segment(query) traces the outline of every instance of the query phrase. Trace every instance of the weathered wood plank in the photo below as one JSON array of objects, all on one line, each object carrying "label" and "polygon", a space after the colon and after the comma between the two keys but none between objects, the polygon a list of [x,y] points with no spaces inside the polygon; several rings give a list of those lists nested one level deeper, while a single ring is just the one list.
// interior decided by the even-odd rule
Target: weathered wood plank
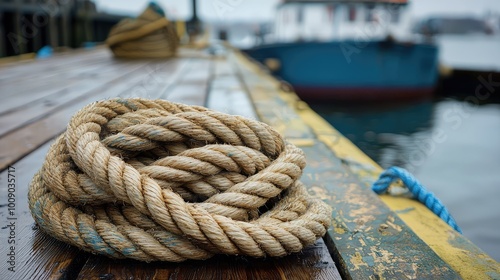
[{"label": "weathered wood plank", "polygon": [[230,63],[226,57],[224,57],[220,58],[214,59],[214,76],[219,77],[217,76],[234,75],[234,71],[232,65],[231,67]]},{"label": "weathered wood plank", "polygon": [[[19,244],[19,260],[23,263],[16,275],[12,274],[14,279],[27,279],[74,278],[82,265],[86,262],[78,277],[82,279],[93,278],[99,279],[132,277],[136,279],[161,279],[169,277],[173,279],[225,278],[240,279],[340,279],[335,265],[322,240],[300,253],[279,259],[253,259],[218,256],[206,262],[188,262],[180,264],[153,263],[149,264],[131,261],[116,261],[100,257],[79,253],[76,249],[63,244],[31,228],[32,220],[27,210],[19,214],[18,220],[23,220],[20,229],[23,237]],[[19,188],[18,193],[24,197],[22,201],[23,209],[27,209],[26,203],[27,182],[41,165],[48,143],[38,149],[35,148],[64,130],[70,116],[84,105],[98,99],[116,96],[128,97],[141,96],[152,98],[165,97],[173,101],[191,104],[204,105],[205,93],[228,88],[237,93],[232,96],[224,96],[226,106],[243,110],[252,111],[253,107],[248,101],[241,103],[240,98],[247,94],[248,86],[242,83],[241,73],[234,74],[235,67],[219,62],[217,66],[212,65],[213,61],[205,56],[192,57],[184,56],[176,60],[171,60],[170,64],[160,61],[149,70],[133,72],[134,77],[129,79],[125,72],[106,71],[112,79],[102,84],[102,91],[93,90],[89,93],[81,94],[80,97],[62,102],[45,111],[35,103],[33,108],[37,108],[47,114],[31,123],[23,126],[14,132],[18,135],[0,138],[0,144],[16,151],[6,155],[27,156],[15,164],[16,168],[23,171],[23,189]],[[307,127],[301,126],[292,110],[284,120],[298,124],[287,134],[299,139],[311,134]],[[266,96],[271,89],[270,84],[265,81],[261,83],[261,94]],[[278,122],[282,115],[274,110],[266,115]],[[76,71],[80,74],[86,76],[87,71]],[[210,78],[214,76],[215,83],[209,84]],[[252,77],[256,83],[262,82],[254,76]],[[3,220],[7,215],[0,211]],[[5,271],[6,266],[2,266],[0,271]],[[0,233],[5,234],[7,227]],[[274,109],[269,106],[265,106],[269,110]],[[23,147],[20,151],[15,147]],[[6,177],[4,172],[1,178]]]},{"label": "weathered wood plank", "polygon": [[[12,173],[15,177],[15,208],[11,216],[9,210],[7,194],[8,180],[8,169],[0,173],[0,219],[2,226],[0,230],[0,241],[2,245],[0,249],[0,269],[3,279],[57,279],[72,276],[73,268],[82,266],[85,258],[77,249],[56,240],[38,230],[28,209],[27,193],[29,183],[42,164],[50,144],[46,144],[13,165],[16,170]],[[11,234],[15,236],[15,243],[8,243],[8,238]],[[11,251],[15,254],[15,262],[9,263]],[[7,227],[10,222],[16,223],[14,228]],[[8,268],[13,267],[14,272]],[[10,249],[14,245],[14,250]],[[8,219],[15,218],[15,220]]]},{"label": "weathered wood plank", "polygon": [[161,98],[174,102],[178,102],[190,105],[204,105],[205,100],[206,96],[206,89],[207,85],[204,83],[200,83],[196,84],[179,84],[174,87]]},{"label": "weathered wood plank", "polygon": [[328,233],[327,244],[332,247],[340,263],[349,273],[345,275],[354,279],[368,279],[373,276],[382,279],[423,279],[427,278],[450,279],[460,279],[460,276],[403,223],[401,219],[384,204],[368,187],[363,184],[352,174],[326,145],[318,141],[313,147],[302,147],[306,154],[308,161],[302,180],[316,196],[320,197],[334,207],[333,213],[332,228]]},{"label": "weathered wood plank", "polygon": [[193,58],[189,66],[178,79],[174,85],[173,85],[167,90],[163,92],[160,98],[170,100],[170,101],[184,103],[190,105],[204,105],[205,103],[211,70],[211,59],[203,58]]},{"label": "weathered wood plank", "polygon": [[123,79],[126,77],[131,77],[139,71],[144,69],[146,64],[140,63],[131,67],[126,68],[119,64],[112,66],[120,70],[113,76],[104,78],[100,77],[95,79],[80,78],[78,82],[67,85],[65,81],[60,81],[52,85],[52,90],[47,92],[29,91],[32,89],[20,89],[19,94],[14,97],[9,98],[5,105],[1,107],[5,112],[0,113],[0,135],[4,134],[35,119],[45,116],[62,108],[63,107],[75,102],[79,97],[86,95],[91,95],[102,90],[103,84],[111,83],[117,80]]},{"label": "weathered wood plank", "polygon": [[[153,64],[140,63],[139,71],[130,71],[136,74],[130,77],[125,69],[121,69],[122,75],[116,81],[112,79],[103,82],[101,87],[85,94],[84,98],[74,97],[69,106],[59,106],[55,108],[53,113],[42,119],[21,128],[18,137],[2,138],[0,142],[4,141],[2,147],[9,147],[8,151],[19,148],[29,154],[21,160],[15,163],[17,182],[16,194],[18,198],[15,209],[23,209],[16,214],[16,228],[15,232],[17,237],[15,250],[16,256],[16,264],[15,271],[8,274],[13,279],[74,279],[89,256],[70,246],[56,240],[36,229],[31,216],[28,210],[27,199],[28,184],[34,174],[41,166],[50,143],[45,144],[36,150],[37,145],[50,139],[64,130],[71,115],[87,103],[103,98],[130,94],[131,88],[134,95],[153,95],[157,97],[165,88],[171,86],[180,77],[188,59],[181,62],[175,60]],[[0,217],[3,223],[7,225],[7,197],[2,195],[0,202]],[[7,169],[0,174],[1,194],[7,194]],[[10,230],[8,227],[3,227],[0,232],[6,241]],[[10,247],[2,246],[1,252],[3,256],[7,256]],[[8,262],[2,262],[0,271],[8,271]],[[23,154],[11,153],[14,157],[19,157]]]},{"label": "weathered wood plank", "polygon": [[[91,256],[83,268],[78,279],[221,279],[225,278],[232,279],[340,279],[337,269],[323,241],[318,239],[317,244],[306,249],[302,253],[278,259],[252,259],[241,257],[234,257],[218,256],[206,261],[190,261],[178,264],[158,263],[147,264],[128,260],[112,260],[98,256]],[[200,96],[204,96],[209,82],[209,64],[195,60],[190,70],[165,97],[171,101],[191,104],[204,105]],[[247,103],[237,109],[239,110],[253,112],[253,107],[251,103]],[[231,81],[237,90],[242,90],[238,80],[233,76]],[[232,99],[227,104],[231,106],[242,105],[237,99]],[[209,92],[209,98],[215,92],[213,88]],[[221,90],[224,84],[220,84],[216,89]],[[218,96],[223,99],[228,96]]]},{"label": "weathered wood plank", "polygon": [[[456,271],[462,278],[479,280],[484,279],[500,279],[500,263],[495,260],[461,234],[456,231],[430,210],[422,205],[419,201],[396,196],[386,195],[381,195],[381,200],[388,205],[391,210],[397,213],[400,218],[427,244],[430,244],[432,249]],[[372,172],[372,167],[352,161],[345,162],[350,168],[355,176],[368,187],[372,185],[378,178],[378,173]]]},{"label": "weathered wood plank", "polygon": [[[38,98],[42,102],[45,97],[56,94],[63,94],[78,84],[81,84],[81,81],[76,80],[67,80],[63,83],[60,81],[57,83],[51,80],[36,82],[30,81],[30,83],[19,83],[9,88],[2,85],[2,96],[5,106],[0,107],[0,115],[6,114],[18,108],[18,107],[26,105],[30,101],[34,102]],[[54,88],[54,84],[59,84],[59,87]],[[89,87],[92,85],[87,85],[85,86]],[[9,92],[9,94],[5,94],[5,92]]]},{"label": "weathered wood plank", "polygon": [[100,256],[91,257],[81,271],[77,279],[168,279],[172,280],[183,279],[208,279],[232,279],[236,280],[255,279],[269,280],[280,279],[308,279],[341,280],[340,276],[322,240],[318,240],[316,244],[307,248],[300,253],[281,258],[267,259],[258,259],[242,257],[217,256],[205,261],[189,261],[177,264],[161,262],[145,263],[129,260],[114,260]]},{"label": "weathered wood plank", "polygon": [[223,76],[214,76],[211,82],[210,89],[210,93],[207,100],[207,107],[225,113],[235,115],[240,115],[248,118],[257,119],[257,115],[253,107],[254,106],[247,93],[243,88],[236,75],[227,75]]},{"label": "weathered wood plank", "polygon": [[243,87],[245,87],[249,93],[255,108],[258,108],[257,113],[260,118],[273,127],[288,139],[313,139],[314,135],[310,127],[303,122],[293,108],[277,95],[278,91],[275,84],[270,83],[267,79],[263,79],[250,69],[243,67],[240,61],[233,55],[229,55],[229,61],[236,74],[243,81]]},{"label": "weathered wood plank", "polygon": [[[232,108],[249,105],[237,105],[240,97],[233,98],[223,90],[229,88],[250,92],[257,107],[257,115],[283,132],[288,139],[302,143],[309,161],[302,180],[310,187],[311,193],[323,198],[335,207],[333,217],[334,224],[326,238],[328,247],[347,278],[359,279],[396,278],[435,278],[452,279],[460,277],[456,272],[466,278],[477,277],[498,278],[498,263],[493,263],[463,236],[442,230],[438,220],[423,225],[407,213],[400,213],[407,223],[420,226],[417,231],[435,231],[439,238],[434,238],[424,234],[423,241],[398,216],[380,201],[359,178],[372,182],[372,174],[357,174],[356,168],[345,162],[359,156],[355,150],[344,145],[342,136],[320,126],[317,119],[304,120],[306,109],[293,93],[287,96],[279,90],[279,84],[236,55],[230,55],[230,59],[210,59],[195,52],[187,52],[169,63],[159,62],[130,79],[125,77],[117,80],[99,94],[88,96],[83,93],[73,107],[64,105],[72,99],[61,99],[56,105],[45,107],[35,103],[20,110],[30,116],[19,130],[24,132],[6,140],[1,137],[0,145],[17,151],[4,155],[4,147],[0,154],[0,163],[8,155],[18,155],[3,166],[26,154],[28,155],[14,164],[18,178],[16,194],[18,198],[16,229],[16,253],[17,273],[5,274],[11,279],[26,279],[75,278],[81,266],[86,264],[78,277],[99,279],[129,277],[140,279],[156,278],[189,279],[225,278],[240,279],[338,279],[333,262],[327,253],[317,258],[310,256],[308,250],[326,251],[326,247],[321,241],[313,248],[287,258],[258,260],[220,256],[206,262],[188,262],[181,264],[154,263],[146,264],[130,261],[116,261],[80,253],[76,249],[61,243],[32,228],[32,219],[28,211],[26,197],[28,181],[41,164],[48,144],[35,148],[64,130],[70,115],[87,103],[98,99],[119,95],[123,97],[142,96],[153,98],[163,97],[183,103],[203,105],[200,93],[211,92],[228,104]],[[20,85],[15,83],[25,82],[22,73],[38,86],[38,94],[54,94],[53,87],[48,87],[58,75],[67,77],[67,88],[80,84],[79,77],[89,81],[111,81],[120,71],[129,70],[136,62],[111,61],[109,54],[102,50],[75,55],[0,69],[1,96],[12,102],[16,96],[15,91],[5,92],[4,88],[17,89],[24,88],[23,97],[29,96],[27,89],[35,89],[34,85]],[[0,221],[8,226],[6,202],[6,170],[0,174]],[[3,261],[10,247],[0,246],[0,271],[7,272],[8,263]],[[2,225],[0,236],[2,242],[7,241],[10,229]],[[30,110],[43,112],[47,115],[32,114]],[[23,118],[21,113],[11,120]],[[81,64],[74,63],[82,59],[86,61]],[[97,60],[104,67],[96,67]],[[456,260],[451,264],[442,260]],[[43,80],[43,71],[49,74]],[[112,67],[115,63],[123,68]],[[213,78],[215,82],[206,84]]]},{"label": "weathered wood plank", "polygon": [[116,87],[104,89],[82,97],[75,100],[71,105],[67,106],[60,110],[46,116],[36,121],[23,126],[18,129],[4,135],[0,140],[0,146],[10,148],[0,151],[0,171],[19,159],[58,134],[62,133],[65,129],[68,122],[72,115],[85,105],[99,99],[116,96],[116,92],[122,92],[129,88],[125,85],[117,85]]},{"label": "weathered wood plank", "polygon": [[[29,122],[22,118],[18,120],[11,118],[6,118],[5,122],[12,122],[12,125],[6,127],[12,128],[12,126],[19,128],[4,135],[0,138],[0,145],[10,148],[0,151],[0,170],[17,160],[56,135],[63,132],[71,116],[82,107],[87,104],[101,99],[120,96],[121,97],[136,97],[141,96],[146,97],[155,95],[163,89],[175,82],[161,77],[166,73],[158,70],[165,68],[175,79],[180,77],[175,73],[182,70],[183,63],[178,63],[173,65],[174,68],[170,68],[168,61],[163,61],[156,63],[150,64],[150,69],[145,65],[129,72],[122,70],[122,76],[116,78],[111,80],[103,81],[97,86],[88,92],[81,94],[70,101],[59,106],[55,109],[43,114],[35,121]],[[31,112],[26,115],[32,117]],[[152,81],[162,81],[153,83]],[[20,120],[25,120],[24,124]]]},{"label": "weathered wood plank", "polygon": [[[68,87],[72,84],[77,83],[81,81],[82,76],[95,77],[96,71],[102,70],[103,67],[114,63],[111,61],[101,61],[101,63],[96,63],[93,65],[84,66],[74,69],[69,69],[57,75],[46,75],[40,72],[39,75],[30,79],[24,79],[24,81],[17,81],[10,83],[1,82],[2,90],[1,96],[5,98],[6,104],[5,108],[1,108],[3,112],[9,110],[16,105],[9,105],[23,98],[32,99],[32,92],[46,92],[46,94],[58,89],[59,85]],[[41,94],[40,97],[45,96]]]},{"label": "weathered wood plank", "polygon": [[[341,268],[344,277],[355,279],[407,279],[424,278],[459,279],[460,277],[450,266],[437,256],[431,248],[426,244],[364,184],[345,167],[340,159],[317,136],[290,105],[295,106],[300,110],[300,102],[293,95],[294,101],[286,100],[280,92],[277,81],[273,82],[253,65],[246,62],[240,57],[233,57],[240,62],[234,65],[242,72],[241,76],[249,89],[259,114],[263,120],[275,125],[289,127],[294,120],[297,127],[307,127],[310,131],[302,133],[302,137],[306,137],[313,141],[312,145],[306,145],[301,147],[306,153],[308,162],[302,179],[313,193],[329,203],[334,208],[332,218],[333,225],[326,238],[328,246]],[[289,110],[284,118],[278,117],[273,106]]]},{"label": "weathered wood plank", "polygon": [[3,65],[0,69],[0,83],[10,83],[21,82],[38,77],[39,77],[41,73],[50,72],[54,74],[63,72],[68,69],[76,68],[95,63],[106,57],[110,57],[110,52],[103,48],[97,48],[99,49],[87,50],[80,50],[57,54],[52,57],[46,59],[22,62],[20,63]]},{"label": "weathered wood plank", "polygon": [[159,99],[167,92],[176,85],[190,67],[192,63],[192,59],[177,59],[173,59],[164,61],[160,63],[155,63],[147,66],[144,72],[147,72],[147,76],[141,78],[140,82],[134,85],[127,91],[120,94],[120,97],[126,98],[137,97],[143,97],[153,99]]},{"label": "weathered wood plank", "polygon": [[[382,195],[378,197],[409,226],[416,235],[420,238],[442,259],[464,279],[500,279],[500,264],[479,248],[464,236],[453,229],[424,205],[416,200],[401,196]],[[298,110],[301,117],[308,125],[312,127],[319,140],[326,144],[359,180],[368,188],[377,180],[382,168],[366,155],[356,146],[332,127],[322,118],[306,106],[302,110]]]}]

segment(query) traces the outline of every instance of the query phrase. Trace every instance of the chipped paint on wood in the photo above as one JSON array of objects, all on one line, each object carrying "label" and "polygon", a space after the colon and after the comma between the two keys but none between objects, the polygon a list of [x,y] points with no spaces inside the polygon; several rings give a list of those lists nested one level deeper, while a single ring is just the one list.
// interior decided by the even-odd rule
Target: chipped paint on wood
[{"label": "chipped paint on wood", "polygon": [[[376,275],[377,279],[386,278],[412,278],[415,274],[424,277],[436,276],[446,279],[458,279],[458,275],[424,243],[391,211],[378,199],[377,195],[373,193],[352,174],[347,170],[342,162],[323,142],[319,141],[314,131],[315,127],[304,122],[302,117],[294,110],[287,110],[284,118],[276,112],[275,108],[287,105],[286,97],[292,99],[294,95],[288,95],[284,98],[271,94],[272,90],[267,90],[266,94],[262,94],[261,83],[246,81],[253,100],[256,104],[257,112],[264,121],[278,127],[288,128],[284,131],[288,139],[302,139],[307,137],[314,142],[314,146],[306,146],[302,147],[308,159],[308,164],[301,179],[310,187],[311,192],[329,203],[334,209],[332,217],[333,225],[327,237],[334,241],[338,254],[338,261],[343,268],[346,276],[355,279],[368,279]],[[325,131],[329,136],[336,135],[339,142],[344,140],[338,132]],[[252,76],[252,72],[246,72],[241,76],[247,77]],[[430,271],[437,271],[436,275],[429,275]],[[304,108],[304,104],[299,103],[298,107]],[[414,269],[425,266],[429,269]],[[406,244],[411,250],[399,244]]]},{"label": "chipped paint on wood", "polygon": [[392,279],[412,279],[416,274],[418,278],[437,277],[441,279],[456,279],[460,278],[450,266],[440,258],[393,212],[372,192],[358,180],[332,152],[327,146],[318,141],[313,147],[302,147],[308,160],[302,180],[306,185],[310,186],[310,192],[319,197],[333,206],[333,225],[328,237],[334,242],[340,258],[344,263],[351,279],[367,279],[376,274],[379,279],[383,278]]},{"label": "chipped paint on wood", "polygon": [[[70,107],[57,103],[60,95],[54,94],[49,98],[52,105],[43,104],[31,111],[26,122],[18,118],[14,118],[13,127],[20,128],[15,134],[2,143],[9,147],[18,142],[21,149],[15,150],[11,155],[15,156],[8,159],[11,163],[26,153],[28,155],[16,163],[16,169],[23,172],[17,179],[17,190],[19,210],[16,216],[16,233],[18,237],[16,244],[16,272],[8,275],[13,279],[181,279],[340,279],[337,269],[323,240],[318,240],[315,245],[307,247],[299,253],[281,258],[256,259],[245,257],[218,256],[208,261],[187,261],[181,264],[160,262],[146,263],[129,260],[116,260],[84,253],[76,248],[53,239],[33,225],[33,220],[27,208],[27,195],[29,182],[41,165],[50,143],[37,148],[39,144],[53,137],[64,128],[74,109],[83,107],[89,99],[99,99],[120,96],[125,97],[131,94],[130,88],[143,84],[142,78],[155,79],[160,77],[161,82],[148,86],[148,98],[168,98],[175,102],[202,105],[209,88],[209,67],[211,58],[199,51],[191,53],[181,51],[178,57],[167,61],[156,61],[151,63],[139,60],[125,63],[115,61],[106,69],[114,74],[101,77],[102,71],[93,71],[95,65],[90,68],[99,79],[99,86],[92,95],[78,96],[74,91],[64,95],[74,101]],[[96,246],[102,243],[102,239],[90,228],[80,228],[84,235],[75,237],[82,238]],[[161,66],[153,72],[135,73],[132,80],[127,76],[131,69],[143,69],[149,64]],[[30,102],[40,96],[26,89],[23,84],[17,92],[27,97],[23,102]],[[32,69],[45,69],[53,66],[49,60],[46,65],[35,63],[29,67],[35,77],[40,72]],[[229,73],[220,65],[228,65],[227,61],[220,58],[216,74]],[[101,55],[110,58],[104,49],[89,51],[89,56]],[[306,146],[311,144],[308,137],[298,138],[293,140]],[[49,85],[50,92],[59,92],[61,83]],[[175,239],[165,236],[158,240],[165,243],[176,243]],[[42,204],[36,204],[35,218],[41,215]],[[236,80],[226,79],[227,84],[221,82],[218,86],[227,87]],[[4,257],[9,249],[5,246],[0,246],[0,252]],[[0,271],[7,271],[8,264],[3,261],[0,265]],[[291,120],[303,128],[310,129],[299,123],[296,118]],[[0,211],[0,219],[7,219],[5,212]],[[0,228],[0,236],[3,236],[8,228]],[[301,136],[305,134],[298,129],[293,135]],[[63,68],[70,64],[65,62],[66,58],[61,58]],[[7,178],[5,170],[0,176],[1,181]],[[189,62],[190,68],[185,68],[181,62]],[[43,117],[49,110],[54,112],[47,118]],[[98,58],[99,62],[108,63],[107,59]],[[134,248],[130,247],[125,253],[133,253]],[[21,67],[18,73],[24,73],[25,67]],[[71,56],[77,61],[83,58]],[[50,124],[49,130],[42,124]],[[98,90],[102,85],[106,90]],[[15,102],[10,102],[12,106],[17,106]],[[40,129],[32,131],[33,126]],[[11,74],[11,69],[4,71]],[[81,82],[86,79],[76,79]],[[70,227],[74,232],[76,227]],[[27,114],[23,108],[22,113]]]},{"label": "chipped paint on wood", "polygon": [[[258,113],[262,119],[281,130],[288,139],[297,135],[308,136],[313,132],[311,138],[317,139],[327,146],[360,181],[357,183],[366,186],[365,192],[369,193],[368,187],[374,182],[382,170],[382,168],[313,111],[293,93],[284,92],[279,90],[280,85],[278,81],[270,76],[256,65],[250,62],[240,53],[235,52],[232,56],[243,75],[258,109]],[[394,237],[394,233],[409,234],[407,224],[411,229],[411,234],[415,234],[427,244],[436,254],[462,277],[469,279],[500,279],[500,265],[463,236],[457,233],[419,202],[403,197],[394,197],[385,195],[378,198],[373,198],[373,201],[382,201],[394,212],[378,225],[377,231],[384,237]],[[334,205],[333,225],[329,232],[329,236],[336,242],[332,247],[338,247],[342,240],[344,235],[352,232],[343,218],[346,212]],[[287,128],[287,123],[280,120],[280,115],[269,111],[268,107],[278,106],[282,107],[284,102],[291,108],[295,108],[294,112],[287,111],[286,117],[295,119],[294,125]],[[321,186],[312,184],[310,191],[324,200],[331,201],[338,199],[336,191],[328,192]],[[410,279],[414,279],[419,275],[417,263],[413,262],[404,275]],[[384,271],[389,267],[377,266],[372,269],[374,274],[369,276],[370,279],[383,279]],[[419,270],[425,268],[432,276],[443,272],[443,267],[424,267]],[[318,181],[318,174],[303,174],[310,181]],[[362,247],[366,247],[368,243],[362,238],[357,241]],[[336,179],[343,178],[338,174],[329,174]],[[366,224],[370,218],[364,218],[361,222]],[[339,263],[345,268],[346,263]],[[353,241],[352,236],[346,240]],[[383,254],[379,251],[375,255]]]},{"label": "chipped paint on wood", "polygon": [[312,146],[314,145],[314,141],[311,139],[295,139],[291,138],[293,139],[288,139],[287,141],[299,147],[308,146]]}]

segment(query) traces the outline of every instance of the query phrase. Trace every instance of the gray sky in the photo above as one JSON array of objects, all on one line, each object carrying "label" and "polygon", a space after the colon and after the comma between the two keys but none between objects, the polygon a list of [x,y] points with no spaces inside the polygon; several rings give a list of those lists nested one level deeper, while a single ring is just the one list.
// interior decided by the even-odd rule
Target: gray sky
[{"label": "gray sky", "polygon": [[[206,20],[237,20],[254,21],[271,20],[274,15],[274,8],[281,0],[198,0],[200,13],[201,17]],[[421,17],[433,14],[472,14],[480,16],[489,11],[500,15],[500,0],[415,0],[411,2],[412,14],[416,17]],[[122,13],[131,15],[135,15],[141,11],[149,2],[149,0],[95,0],[99,10],[114,13]],[[157,0],[157,2],[166,9],[168,14],[173,18],[188,18],[190,14],[190,6],[191,0]]]}]

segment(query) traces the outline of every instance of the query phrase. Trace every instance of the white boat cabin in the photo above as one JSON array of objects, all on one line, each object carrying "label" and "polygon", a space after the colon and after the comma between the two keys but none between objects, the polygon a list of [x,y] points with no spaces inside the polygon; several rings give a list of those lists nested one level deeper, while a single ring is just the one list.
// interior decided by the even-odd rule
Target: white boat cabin
[{"label": "white boat cabin", "polygon": [[274,26],[274,33],[272,41],[277,42],[352,40],[363,41],[369,41],[387,38],[389,35],[398,40],[410,40],[411,19],[408,15],[409,4],[405,1],[303,1],[286,1],[278,7],[276,20]]}]

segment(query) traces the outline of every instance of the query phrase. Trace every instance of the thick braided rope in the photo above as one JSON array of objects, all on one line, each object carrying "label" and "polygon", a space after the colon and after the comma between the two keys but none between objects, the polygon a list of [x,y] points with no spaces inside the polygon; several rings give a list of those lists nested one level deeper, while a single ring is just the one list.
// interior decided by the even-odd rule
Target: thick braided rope
[{"label": "thick braided rope", "polygon": [[448,224],[459,233],[463,233],[455,220],[441,201],[431,192],[426,189],[413,175],[403,168],[393,166],[389,168],[382,173],[377,181],[373,184],[372,189],[375,192],[379,194],[385,193],[389,188],[392,183],[400,179],[417,200],[426,205],[434,213]]},{"label": "thick braided rope", "polygon": [[202,107],[182,105],[162,100],[137,99],[105,100],[88,105],[73,116],[64,134],[60,136],[50,148],[43,166],[33,179],[29,190],[29,204],[32,215],[39,226],[53,237],[88,251],[116,258],[131,258],[146,261],[159,260],[177,262],[189,259],[206,259],[215,254],[244,255],[255,257],[282,256],[299,251],[324,235],[330,224],[331,208],[321,201],[310,197],[299,179],[305,164],[304,152],[291,144],[286,144],[276,131],[264,123],[212,111]]}]

